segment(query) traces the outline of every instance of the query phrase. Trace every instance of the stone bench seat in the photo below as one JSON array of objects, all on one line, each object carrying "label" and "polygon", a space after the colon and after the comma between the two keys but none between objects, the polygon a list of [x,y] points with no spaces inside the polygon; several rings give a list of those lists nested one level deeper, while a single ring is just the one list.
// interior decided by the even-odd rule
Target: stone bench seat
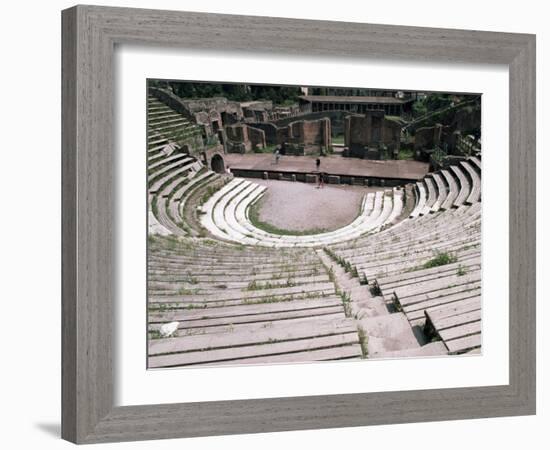
[{"label": "stone bench seat", "polygon": [[167,198],[160,196],[156,196],[157,210],[157,220],[167,229],[173,234],[177,236],[185,236],[186,234],[172,219],[168,214],[167,205]]},{"label": "stone bench seat", "polygon": [[479,253],[477,253],[457,262],[443,265],[431,268],[422,268],[422,265],[418,266],[420,270],[407,270],[396,275],[381,277],[376,279],[376,285],[381,289],[382,293],[396,288],[405,286],[409,284],[438,278],[444,275],[455,274],[462,269],[466,272],[470,272],[474,270],[480,270],[481,266],[481,258]]},{"label": "stone bench seat", "polygon": [[[269,330],[275,332],[279,339],[284,340],[283,329],[285,335],[290,331],[289,339],[295,338],[299,339],[301,333],[294,334],[289,328],[293,325],[298,330],[316,325],[320,327],[318,331],[312,330],[306,331],[313,337],[334,334],[349,333],[349,328],[341,326],[343,322],[347,324],[354,322],[345,317],[342,305],[338,307],[331,307],[333,312],[328,312],[325,307],[318,315],[314,313],[309,317],[301,315],[299,310],[294,311],[295,317],[284,318],[278,313],[264,313],[265,320],[259,320],[255,322],[250,320],[246,321],[246,316],[235,317],[235,323],[228,322],[228,318],[214,319],[205,319],[201,321],[181,321],[177,331],[172,339],[183,338],[180,343],[187,339],[189,347],[188,351],[194,350],[195,339],[189,339],[200,336],[207,339],[211,338],[226,337],[228,343],[225,347],[250,344],[259,344],[264,343],[263,338],[264,334],[260,334],[261,338],[257,342],[251,334]],[[157,355],[164,353],[166,348],[171,348],[170,339],[158,339]],[[160,324],[151,324],[150,331],[157,330]],[[332,328],[330,325],[331,319],[336,324]],[[278,339],[273,334],[271,339]],[[174,351],[182,351],[177,347]],[[293,310],[283,312],[293,313]],[[204,309],[205,314],[209,311]]]},{"label": "stone bench seat", "polygon": [[471,190],[470,185],[464,172],[458,165],[453,165],[449,167],[455,175],[459,181],[459,192],[453,204],[456,207],[465,204],[467,198]]},{"label": "stone bench seat", "polygon": [[[163,150],[159,150],[157,151],[152,153],[148,153],[147,160],[147,164],[150,165],[154,164],[162,160],[162,159],[166,158],[166,154]],[[160,148],[164,148],[164,145],[163,147]]]},{"label": "stone bench seat", "polygon": [[[241,218],[242,223],[261,243],[274,242],[280,243],[283,246],[295,245],[300,246],[319,246],[334,242],[339,239],[349,239],[354,236],[358,236],[371,229],[381,226],[384,220],[388,218],[391,212],[391,203],[384,198],[384,208],[378,212],[368,215],[363,215],[350,224],[334,231],[312,235],[297,236],[289,235],[274,235],[258,229],[247,221]],[[380,195],[381,202],[384,195]]]},{"label": "stone bench seat", "polygon": [[321,266],[313,266],[303,269],[299,266],[287,267],[283,267],[277,271],[262,271],[254,270],[240,271],[236,273],[225,271],[221,271],[214,275],[208,271],[202,271],[199,266],[191,266],[187,271],[183,270],[180,272],[167,271],[162,269],[149,268],[148,273],[148,279],[151,281],[185,281],[191,278],[197,284],[211,283],[215,284],[219,283],[236,282],[247,280],[245,282],[256,281],[260,282],[269,281],[275,283],[290,279],[315,276],[325,274],[325,269]]},{"label": "stone bench seat", "polygon": [[471,289],[467,290],[456,288],[449,289],[445,291],[439,291],[437,295],[433,295],[428,299],[403,307],[403,311],[406,315],[411,324],[416,325],[424,326],[426,319],[425,312],[430,309],[439,307],[452,308],[467,306],[474,308],[479,307],[479,297],[481,294],[481,283],[474,283]]},{"label": "stone bench seat", "polygon": [[[313,239],[309,236],[286,236],[274,235],[258,229],[248,222],[247,207],[256,201],[263,194],[263,190],[253,194],[247,203],[243,202],[238,205],[235,209],[235,217],[240,226],[257,239],[266,242],[295,242],[299,241],[304,242],[308,241],[319,242],[324,238],[329,238],[337,234],[333,232],[319,234]],[[382,194],[378,195],[377,204],[374,199],[374,194],[370,194],[363,199],[362,206],[362,211],[368,214],[372,209],[376,209],[375,203],[380,206],[382,199]],[[345,232],[358,226],[361,222],[361,218],[359,218],[347,226],[335,231],[340,231]]]},{"label": "stone bench seat", "polygon": [[438,197],[437,195],[437,191],[435,183],[431,177],[425,177],[424,180],[425,188],[427,192],[426,202],[420,212],[420,215],[425,215],[431,213],[433,207],[436,202]]},{"label": "stone bench seat", "polygon": [[149,128],[156,130],[161,130],[163,127],[163,125],[184,124],[189,124],[188,120],[182,116],[177,114],[173,114],[166,116],[162,117],[158,117],[158,116],[153,119],[148,121]]},{"label": "stone bench seat", "polygon": [[[192,283],[191,284],[185,276],[180,281],[164,280],[160,281],[148,280],[148,287],[154,291],[172,291],[176,294],[179,289],[185,288],[196,289],[200,289],[201,293],[219,292],[221,288],[216,288],[215,284],[209,281],[204,282],[198,281]],[[316,275],[308,275],[303,277],[299,276],[289,276],[285,279],[280,279],[270,280],[268,285],[273,289],[280,287],[288,287],[289,280],[293,286],[300,286],[306,289],[309,284],[317,284],[330,281],[326,273]],[[242,279],[238,281],[227,281],[226,278],[223,282],[223,290],[238,289],[246,291],[250,283],[257,280]],[[259,283],[260,287],[266,283]]]},{"label": "stone bench seat", "polygon": [[195,162],[189,159],[185,159],[164,167],[156,172],[155,173],[154,177],[150,177],[150,181],[154,180],[148,190],[150,194],[156,194],[168,183],[176,177],[186,177],[191,170]]},{"label": "stone bench seat", "polygon": [[479,176],[474,167],[468,162],[461,161],[461,165],[468,175],[471,183],[471,189],[469,194],[465,201],[469,204],[472,204],[479,201],[481,197],[481,180]]},{"label": "stone bench seat", "polygon": [[433,333],[441,339],[448,349],[451,354],[464,353],[481,347],[481,299],[477,296],[477,304],[471,300],[468,302],[459,302],[451,307],[447,306],[443,306],[426,310],[426,323],[425,327],[429,333]]},{"label": "stone bench seat", "polygon": [[166,236],[171,235],[171,231],[169,230],[161,224],[160,224],[152,212],[153,211],[149,211],[148,216],[148,233],[154,235]]},{"label": "stone bench seat", "polygon": [[413,243],[422,241],[424,242],[431,241],[444,235],[449,236],[456,232],[461,232],[468,231],[473,228],[479,227],[479,212],[470,211],[470,213],[464,216],[459,220],[455,220],[451,217],[444,216],[447,212],[439,213],[436,219],[429,221],[423,220],[426,216],[411,220],[404,220],[399,228],[399,232],[395,232],[391,229],[374,235],[370,235],[350,242],[344,246],[333,246],[334,250],[342,257],[352,258],[356,255],[372,255],[377,254],[381,251],[396,250],[407,248]]},{"label": "stone bench seat", "polygon": [[444,275],[439,278],[427,281],[420,282],[396,288],[391,292],[386,293],[386,296],[391,296],[393,300],[397,302],[403,307],[409,306],[430,298],[434,295],[439,296],[442,291],[452,290],[456,288],[457,292],[468,289],[480,282],[481,278],[480,272],[478,271],[462,275],[456,274]]},{"label": "stone bench seat", "polygon": [[416,192],[417,200],[416,205],[409,217],[414,218],[420,215],[421,211],[424,209],[426,202],[427,198],[426,187],[423,182],[416,182]]},{"label": "stone bench seat", "polygon": [[148,145],[148,149],[152,149],[150,148],[158,146],[161,144],[167,144],[169,140],[165,137],[161,136],[151,136],[151,134],[148,138],[147,145]]},{"label": "stone bench seat", "polygon": [[[312,235],[278,235],[266,232],[257,228],[249,222],[246,209],[260,197],[266,188],[256,187],[251,182],[234,180],[234,184],[214,196],[209,203],[204,205],[203,209],[206,213],[202,218],[202,225],[220,239],[232,240],[247,245],[262,245],[286,247],[299,246],[318,246],[330,244],[338,240],[345,240],[360,236],[368,231],[378,229],[390,221],[394,221],[401,211],[403,194],[401,190],[395,190],[392,195],[385,195],[381,190],[373,196],[369,194],[362,202],[362,213],[354,222],[334,231]],[[369,203],[373,204],[374,209],[370,210]]]},{"label": "stone bench seat", "polygon": [[348,243],[333,246],[334,249],[341,252],[342,256],[348,256],[353,253],[362,252],[369,253],[379,251],[372,247],[381,246],[388,248],[397,248],[402,246],[412,240],[424,239],[428,239],[433,236],[449,230],[477,227],[481,216],[481,211],[480,204],[477,203],[471,206],[466,205],[452,210],[441,211],[432,216],[423,216],[413,219],[406,219],[401,222],[398,228],[393,227],[376,234],[372,234]]},{"label": "stone bench seat", "polygon": [[314,235],[296,236],[289,236],[267,235],[261,230],[249,225],[251,232],[262,235],[262,242],[266,239],[275,239],[286,245],[292,244],[302,246],[317,246],[326,245],[341,240],[353,239],[371,230],[377,229],[384,225],[390,218],[392,211],[392,202],[384,195],[383,207],[379,214],[363,215],[350,224],[334,231]]},{"label": "stone bench seat", "polygon": [[178,117],[163,117],[153,121],[151,120],[148,121],[148,129],[152,131],[156,131],[157,132],[162,133],[162,130],[168,129],[173,126],[195,126],[185,118],[180,116]]},{"label": "stone bench seat", "polygon": [[200,171],[201,164],[195,161],[191,166],[189,171],[180,177],[173,177],[171,182],[167,184],[164,184],[162,190],[157,195],[161,197],[167,198],[173,195],[176,189],[184,186],[190,183],[195,177],[198,169]]},{"label": "stone bench seat", "polygon": [[181,214],[186,201],[188,197],[195,189],[217,177],[214,172],[208,171],[201,173],[197,172],[197,174],[190,179],[189,182],[176,189],[172,196],[168,207],[172,216],[178,221],[183,221],[183,218]]},{"label": "stone bench seat", "polygon": [[162,324],[174,321],[180,322],[179,329],[186,330],[208,328],[215,331],[217,327],[221,327],[262,322],[268,322],[292,319],[331,315],[336,314],[340,315],[344,314],[342,302],[336,296],[331,299],[308,300],[306,301],[300,300],[270,304],[243,305],[195,310],[191,309],[189,312],[197,311],[201,315],[194,318],[185,311],[171,311],[160,313],[150,313],[149,318],[149,330],[159,330]]},{"label": "stone bench seat", "polygon": [[[240,262],[239,266],[249,266],[253,267],[255,265],[262,268],[285,266],[291,267],[299,264],[306,265],[320,265],[319,260],[309,255],[269,255],[254,256],[235,250],[234,252],[208,255],[203,253],[196,253],[190,252],[184,255],[178,254],[172,254],[159,255],[156,251],[149,257],[151,264],[160,263],[176,265],[193,265],[193,261],[198,267],[219,264],[234,264],[236,259]],[[293,257],[290,260],[289,256]]]},{"label": "stone bench seat", "polygon": [[[168,354],[156,356],[149,358],[149,367],[160,367],[183,366],[196,364],[213,365],[222,363],[227,364],[255,364],[283,362],[287,363],[344,359],[357,359],[362,357],[362,351],[358,341],[357,333],[347,329],[335,334],[319,336],[310,336],[314,333],[300,330],[301,333],[283,334],[281,339],[281,334],[261,334],[257,337],[265,340],[259,346],[257,341],[253,341],[248,345],[241,344],[230,348],[211,348],[207,350]],[[287,336],[292,336],[292,339],[283,339]],[[215,343],[222,340],[211,340]],[[279,337],[269,337],[275,335]]]},{"label": "stone bench seat", "polygon": [[[211,247],[207,244],[203,248],[195,246],[201,246],[201,239],[184,240],[185,246],[182,248],[173,247],[170,249],[159,248],[151,242],[150,248],[155,249],[155,253],[151,256],[152,260],[166,260],[171,259],[175,262],[191,258],[199,264],[205,261],[218,261],[223,262],[227,257],[231,258],[238,257],[243,264],[252,264],[264,262],[269,262],[269,265],[287,263],[291,265],[295,262],[315,262],[319,264],[318,258],[315,258],[315,254],[307,249],[285,250],[283,249],[280,253],[266,247],[260,247],[256,253],[253,248],[231,243],[227,247],[217,248],[221,243],[221,241],[215,242],[215,246]],[[197,258],[202,258],[203,261],[197,261]],[[289,256],[292,256],[292,260],[289,260]]]},{"label": "stone bench seat", "polygon": [[149,125],[154,125],[158,122],[161,122],[167,120],[174,119],[182,117],[179,113],[169,112],[168,112],[164,114],[155,114],[151,115],[148,117],[148,121]]},{"label": "stone bench seat", "polygon": [[151,133],[157,133],[162,135],[168,138],[172,138],[177,135],[183,133],[187,132],[191,133],[199,129],[196,126],[186,121],[178,121],[180,122],[169,124],[160,124],[149,127],[148,131]]},{"label": "stone bench seat", "polygon": [[478,172],[479,173],[481,173],[482,168],[482,164],[481,160],[477,157],[473,156],[475,157],[469,157],[467,160],[472,163],[475,168]]},{"label": "stone bench seat", "polygon": [[[414,271],[434,257],[434,253],[432,248],[426,248],[425,250],[404,256],[394,255],[388,258],[381,260],[377,263],[370,262],[356,263],[355,266],[362,275],[364,280],[370,284],[379,278],[389,277],[409,271]],[[467,258],[480,252],[480,245],[463,250],[465,246],[461,244],[444,247],[449,252],[456,254],[459,259]]]},{"label": "stone bench seat", "polygon": [[447,185],[447,196],[444,202],[442,203],[441,208],[445,210],[453,207],[456,199],[459,193],[459,187],[454,177],[448,170],[444,169],[445,170],[441,170],[441,174],[443,177]]},{"label": "stone bench seat", "polygon": [[375,195],[371,194],[365,196],[362,202],[361,211],[363,214],[351,223],[339,229],[329,232],[312,235],[299,236],[289,235],[276,235],[266,232],[255,227],[248,221],[248,217],[246,211],[247,204],[240,205],[236,212],[237,219],[249,232],[253,233],[260,238],[266,240],[272,240],[298,243],[321,243],[332,238],[357,229],[364,224],[367,216],[372,219],[378,218],[382,211],[380,208],[383,200],[383,194],[380,192]]},{"label": "stone bench seat", "polygon": [[402,249],[398,248],[379,252],[376,260],[372,255],[362,254],[352,258],[348,256],[347,260],[354,264],[360,264],[365,263],[365,265],[383,263],[384,260],[394,258],[406,258],[421,254],[433,254],[437,251],[455,251],[449,249],[454,248],[468,247],[473,245],[477,245],[479,241],[479,237],[475,231],[472,233],[462,232],[447,239],[437,239],[426,241],[422,240],[417,242],[412,242],[406,247]]},{"label": "stone bench seat", "polygon": [[266,327],[261,324],[241,325],[238,331],[226,332],[221,331],[199,335],[186,335],[164,339],[153,339],[149,341],[149,355],[173,354],[179,352],[185,352],[249,345],[267,344],[274,341],[278,342],[285,341],[345,334],[355,334],[355,342],[358,342],[357,330],[353,321],[344,317],[338,318],[291,319],[278,323],[274,322],[271,327]]},{"label": "stone bench seat", "polygon": [[286,279],[293,275],[297,276],[304,274],[324,273],[323,267],[313,263],[303,265],[303,270],[300,264],[286,266],[282,264],[267,266],[263,266],[256,270],[253,265],[245,266],[241,269],[237,269],[231,270],[230,260],[234,265],[238,258],[232,260],[228,259],[226,263],[217,265],[213,263],[206,264],[204,268],[200,266],[171,265],[153,264],[150,265],[150,274],[160,277],[172,271],[180,271],[182,275],[190,273],[192,277],[198,280],[204,279],[213,281],[218,280],[221,282],[236,276],[249,280],[256,279],[270,279],[279,280],[283,275]]},{"label": "stone bench seat", "polygon": [[190,303],[197,304],[209,307],[222,303],[236,302],[237,303],[247,303],[261,301],[262,298],[301,298],[309,295],[313,297],[328,295],[334,295],[335,289],[333,283],[320,283],[308,285],[307,289],[303,286],[286,287],[282,288],[264,289],[252,291],[242,291],[241,289],[231,290],[227,290],[214,295],[202,295],[198,294],[184,295],[179,294],[161,295],[154,292],[150,297],[150,304],[175,303]]},{"label": "stone bench seat", "polygon": [[[233,240],[244,244],[257,245],[269,245],[285,247],[292,246],[316,246],[325,245],[335,241],[357,237],[368,231],[383,226],[387,221],[394,220],[401,211],[402,203],[402,190],[396,190],[393,198],[380,192],[375,195],[373,210],[376,211],[381,203],[384,205],[378,216],[362,214],[351,224],[334,231],[312,235],[297,236],[291,235],[278,235],[266,232],[255,227],[248,220],[246,211],[249,205],[253,204],[263,192],[263,187],[256,188],[252,187],[250,182],[244,181],[239,186],[235,186],[223,193],[204,209],[207,213],[203,219],[203,225],[219,238]],[[366,205],[372,200],[372,196],[368,196],[363,202],[363,213],[368,212]]]},{"label": "stone bench seat", "polygon": [[437,193],[438,193],[436,202],[433,204],[431,212],[437,212],[444,203],[447,196],[447,188],[444,179],[440,173],[433,173],[432,176],[433,179],[436,184],[437,189]]},{"label": "stone bench seat", "polygon": [[164,164],[168,164],[177,161],[181,159],[188,158],[188,155],[186,155],[182,153],[175,153],[165,157],[160,160],[155,162],[151,164],[149,160],[147,169],[149,174],[154,173],[155,169],[156,169],[164,165]]}]

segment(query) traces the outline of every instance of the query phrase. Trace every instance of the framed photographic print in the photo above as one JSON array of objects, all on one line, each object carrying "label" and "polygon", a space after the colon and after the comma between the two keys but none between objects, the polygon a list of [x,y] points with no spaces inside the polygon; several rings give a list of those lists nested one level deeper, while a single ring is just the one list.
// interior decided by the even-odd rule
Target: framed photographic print
[{"label": "framed photographic print", "polygon": [[63,438],[81,443],[261,432],[527,414],[535,412],[535,38],[531,35],[84,6],[63,10]]}]

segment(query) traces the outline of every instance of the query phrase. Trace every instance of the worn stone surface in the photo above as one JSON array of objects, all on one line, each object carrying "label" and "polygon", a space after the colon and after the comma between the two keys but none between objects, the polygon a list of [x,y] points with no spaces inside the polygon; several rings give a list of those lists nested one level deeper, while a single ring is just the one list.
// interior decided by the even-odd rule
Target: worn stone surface
[{"label": "worn stone surface", "polygon": [[[424,162],[400,160],[380,161],[351,159],[338,156],[327,156],[321,158],[320,171],[330,174],[345,175],[359,177],[372,177],[389,179],[418,180],[423,178],[429,171],[429,164]],[[312,173],[317,171],[315,162],[316,158],[309,156],[282,156],[275,166],[273,155],[267,154],[251,154],[247,155],[231,154],[226,156],[227,163],[234,169],[257,171],[274,171],[296,173]]]}]

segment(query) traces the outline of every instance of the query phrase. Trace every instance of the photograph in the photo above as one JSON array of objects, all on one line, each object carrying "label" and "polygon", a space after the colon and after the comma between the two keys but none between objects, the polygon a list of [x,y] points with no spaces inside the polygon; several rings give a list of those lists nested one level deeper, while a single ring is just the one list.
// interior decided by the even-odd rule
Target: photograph
[{"label": "photograph", "polygon": [[276,85],[147,79],[147,109],[147,368],[152,369],[214,365],[242,365],[481,354],[482,347],[481,256],[481,94],[336,87]]}]

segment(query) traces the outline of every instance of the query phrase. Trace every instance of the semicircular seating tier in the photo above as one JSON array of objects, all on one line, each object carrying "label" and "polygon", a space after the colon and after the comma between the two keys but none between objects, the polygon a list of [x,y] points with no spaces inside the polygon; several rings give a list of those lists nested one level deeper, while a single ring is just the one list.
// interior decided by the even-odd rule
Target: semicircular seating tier
[{"label": "semicircular seating tier", "polygon": [[185,117],[153,97],[148,97],[148,140],[147,163],[149,215],[148,219],[150,232],[154,234],[183,236],[198,234],[188,227],[182,215],[183,209],[188,198],[199,189],[219,179],[219,175],[205,169],[201,162],[181,149],[175,140],[181,140],[183,136],[192,136],[200,134],[200,129]]},{"label": "semicircular seating tier", "polygon": [[249,208],[265,194],[266,187],[241,178],[235,178],[209,199],[202,208],[203,215],[201,221],[202,225],[211,233],[218,238],[246,245],[254,245],[274,247],[316,247],[343,242],[380,229],[384,226],[393,222],[401,213],[403,206],[403,190],[398,188],[366,194],[363,199],[359,216],[351,223],[334,231],[308,235],[283,235],[266,232],[253,225],[249,217]]}]

